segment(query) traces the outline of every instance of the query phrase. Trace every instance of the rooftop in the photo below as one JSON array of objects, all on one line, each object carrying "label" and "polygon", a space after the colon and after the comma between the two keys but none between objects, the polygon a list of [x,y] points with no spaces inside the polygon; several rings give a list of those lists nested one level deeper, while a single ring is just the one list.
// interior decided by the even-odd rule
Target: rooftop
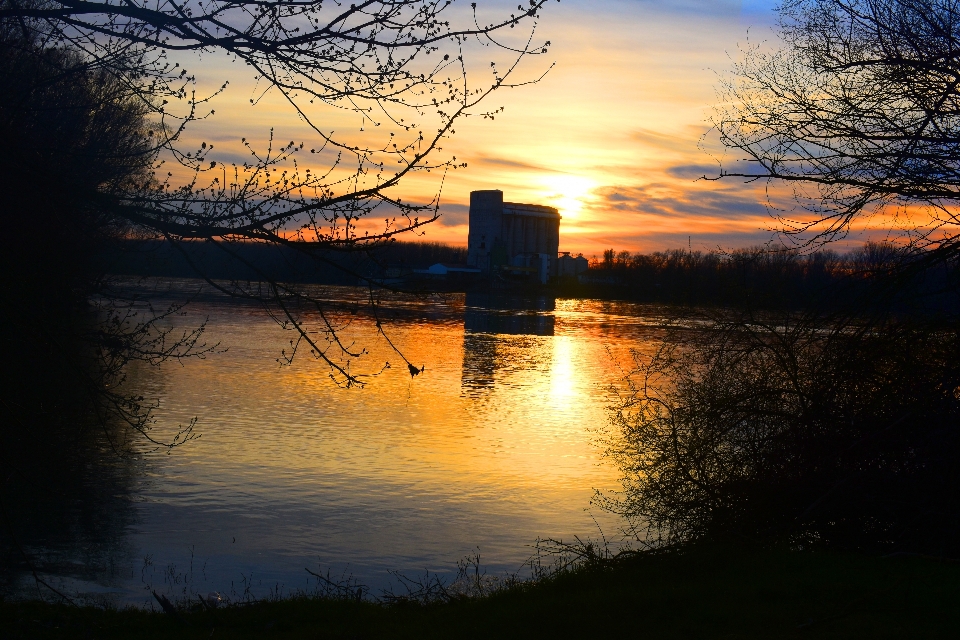
[{"label": "rooftop", "polygon": [[503,214],[509,214],[518,213],[522,215],[531,215],[555,217],[560,217],[558,209],[547,206],[521,203],[503,202]]}]

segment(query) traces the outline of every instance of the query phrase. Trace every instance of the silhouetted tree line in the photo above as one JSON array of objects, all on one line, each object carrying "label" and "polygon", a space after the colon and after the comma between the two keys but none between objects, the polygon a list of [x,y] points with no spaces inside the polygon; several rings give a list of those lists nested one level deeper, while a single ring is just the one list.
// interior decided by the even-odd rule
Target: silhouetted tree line
[{"label": "silhouetted tree line", "polygon": [[463,264],[466,260],[466,249],[437,242],[390,242],[369,250],[353,252],[331,251],[326,254],[324,262],[318,262],[293,247],[263,243],[237,243],[229,254],[206,242],[184,242],[175,247],[167,242],[156,240],[128,240],[116,243],[103,256],[105,266],[112,274],[123,275],[191,278],[204,277],[218,280],[255,281],[267,280],[279,282],[364,286],[372,279],[382,278],[391,268],[422,269],[439,262]]},{"label": "silhouetted tree line", "polygon": [[929,252],[916,251],[906,254],[895,245],[881,242],[869,242],[846,254],[824,249],[817,251],[775,250],[762,246],[722,252],[708,252],[677,249],[646,254],[608,249],[601,258],[593,260],[581,283],[564,283],[563,289],[583,295],[614,296],[642,301],[695,306],[732,307],[763,309],[836,309],[849,306],[855,298],[861,306],[870,304],[867,294],[883,281],[893,286],[896,275],[909,263],[923,271],[923,277],[913,277],[909,300],[903,299],[903,304],[922,304],[933,309],[954,305],[958,300],[947,292],[960,276],[957,259],[942,260],[929,268],[920,266],[930,259]]}]

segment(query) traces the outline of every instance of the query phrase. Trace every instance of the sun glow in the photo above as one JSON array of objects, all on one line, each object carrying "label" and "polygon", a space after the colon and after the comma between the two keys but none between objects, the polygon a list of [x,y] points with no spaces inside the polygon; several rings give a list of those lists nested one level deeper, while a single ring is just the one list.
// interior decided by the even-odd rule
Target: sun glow
[{"label": "sun glow", "polygon": [[540,188],[542,195],[539,202],[558,208],[562,217],[576,219],[584,207],[591,199],[591,193],[598,185],[595,181],[582,176],[567,174],[552,175],[539,178]]},{"label": "sun glow", "polygon": [[[401,234],[400,239],[435,241],[464,246],[467,240],[470,191],[500,189],[507,201],[553,206],[560,210],[562,249],[593,255],[609,248],[649,251],[688,245],[690,234],[700,247],[756,244],[769,240],[770,216],[764,205],[766,194],[759,183],[696,181],[701,174],[714,172],[723,147],[712,138],[701,144],[715,97],[716,75],[728,69],[746,33],[745,12],[751,25],[773,0],[691,0],[679,3],[576,1],[551,7],[536,35],[555,42],[547,57],[531,57],[518,68],[518,81],[537,78],[550,67],[543,80],[519,90],[497,92],[488,108],[503,108],[495,120],[473,117],[458,122],[455,135],[446,140],[430,161],[456,160],[468,165],[459,171],[411,173],[385,195],[423,205],[442,193],[441,220],[420,230],[427,235]],[[216,116],[190,129],[198,144],[216,142],[218,169],[250,161],[250,151],[239,139],[244,134],[259,154],[265,152],[271,138],[306,143],[296,157],[299,166],[318,172],[328,170],[332,162],[351,170],[335,153],[310,154],[308,149],[323,147],[323,137],[295,115],[279,93],[269,93],[250,105],[255,82],[227,59],[204,59],[199,81],[213,92],[229,77],[230,87],[216,102]],[[372,126],[354,111],[335,107],[317,112],[325,128],[347,137],[352,145],[379,147],[393,129]],[[360,236],[385,230],[379,213],[357,223]],[[476,59],[487,65],[485,52]]]}]

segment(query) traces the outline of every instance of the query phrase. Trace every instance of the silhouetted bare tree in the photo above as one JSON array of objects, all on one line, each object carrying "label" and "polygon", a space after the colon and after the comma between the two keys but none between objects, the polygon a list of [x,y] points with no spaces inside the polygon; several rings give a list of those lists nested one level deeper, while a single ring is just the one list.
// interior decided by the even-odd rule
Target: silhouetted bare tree
[{"label": "silhouetted bare tree", "polygon": [[[117,238],[130,234],[134,225],[120,214],[130,192],[150,183],[158,149],[149,136],[148,109],[143,100],[131,95],[122,79],[100,68],[90,68],[74,49],[45,46],[20,29],[3,22],[0,34],[0,75],[6,88],[0,101],[0,137],[9,151],[0,160],[0,191],[5,195],[0,215],[0,267],[5,275],[4,297],[0,303],[0,340],[3,344],[3,372],[9,381],[0,397],[6,417],[4,435],[27,435],[16,422],[35,422],[30,419],[83,397],[87,408],[119,416],[149,440],[150,409],[135,396],[117,391],[126,364],[135,359],[154,363],[207,351],[201,344],[202,326],[177,334],[160,327],[178,307],[152,311],[138,301],[104,294],[100,255]],[[189,427],[173,440],[172,445],[189,436]],[[8,436],[9,451],[17,450]],[[58,390],[51,397],[47,384]]]},{"label": "silhouetted bare tree", "polygon": [[[68,181],[82,178],[75,165],[58,172],[65,180],[53,186],[71,206],[50,209],[85,213],[72,224],[85,224],[95,218],[103,231],[159,236],[172,242],[203,239],[230,254],[236,242],[260,242],[287,246],[331,265],[330,252],[372,249],[437,219],[440,194],[419,203],[405,202],[391,192],[404,178],[419,172],[443,172],[463,165],[454,157],[438,157],[443,140],[453,134],[456,121],[471,115],[493,118],[496,110],[476,111],[482,101],[499,88],[526,84],[513,79],[520,61],[528,55],[546,53],[549,43],[535,43],[533,26],[526,37],[503,40],[499,33],[530,21],[534,25],[546,0],[534,0],[503,19],[482,23],[476,2],[467,11],[447,0],[372,0],[348,5],[320,0],[301,2],[63,2],[43,0],[0,0],[0,24],[6,35],[3,47],[11,57],[59,58],[61,77],[42,80],[44,99],[51,101],[60,119],[69,109],[71,85],[101,86],[103,105],[120,105],[131,120],[121,139],[96,138],[118,158],[86,157],[84,170],[100,170],[121,157],[138,165],[113,177],[87,181],[87,191],[71,188]],[[304,167],[305,142],[271,143],[261,150],[246,141],[248,161],[226,165],[217,161],[211,144],[185,150],[183,138],[190,124],[214,114],[208,102],[217,95],[197,96],[195,77],[181,66],[189,53],[230,57],[249,65],[257,81],[279,93],[317,137],[309,152],[327,166],[317,171]],[[304,346],[331,368],[335,382],[350,386],[364,377],[349,367],[363,353],[338,340],[338,321],[322,300],[302,287],[276,282],[250,264],[262,282],[256,285],[210,283],[231,295],[255,299],[271,307],[282,326],[295,332],[288,361]],[[384,133],[373,146],[333,135],[324,119],[332,108],[353,111]],[[44,132],[42,117],[20,131],[23,119],[12,102],[4,142],[57,147],[53,128]],[[491,78],[474,81],[466,53],[475,47],[507,53],[506,67],[491,64]],[[25,225],[38,224],[29,214],[31,197],[26,196],[11,217]],[[5,164],[12,185],[28,172],[18,158]],[[80,255],[61,254],[65,273]],[[52,154],[42,153],[49,163],[35,175],[50,174]],[[24,235],[8,226],[11,245]],[[41,138],[19,140],[29,132],[43,132]],[[364,225],[376,212],[381,226]],[[80,192],[89,196],[79,208]],[[5,82],[16,81],[15,69]],[[411,374],[419,370],[407,361]]]},{"label": "silhouetted bare tree", "polygon": [[[18,487],[73,481],[70,474],[46,474],[45,467],[68,459],[87,469],[86,451],[118,450],[128,434],[170,448],[193,437],[191,423],[165,441],[150,434],[152,402],[122,387],[125,368],[134,360],[155,364],[209,352],[200,326],[177,332],[168,325],[181,306],[153,310],[147,301],[110,287],[100,255],[112,241],[133,236],[165,239],[177,246],[203,240],[244,262],[237,243],[256,242],[290,248],[337,268],[330,252],[368,250],[420,229],[438,217],[439,192],[416,204],[392,194],[405,177],[432,171],[439,176],[463,164],[439,154],[458,121],[470,115],[493,118],[498,109],[481,110],[480,103],[500,88],[527,83],[514,77],[523,57],[545,53],[549,44],[534,42],[534,25],[546,0],[533,0],[502,19],[481,21],[484,9],[443,0],[366,0],[349,5],[331,0],[279,1],[121,1],[0,0],[0,214],[0,257],[5,291],[0,300],[0,364],[6,383],[0,394],[0,508]],[[196,122],[214,115],[211,101],[227,87],[199,96],[196,79],[183,65],[200,62],[200,55],[242,61],[260,85],[285,98],[291,116],[307,124],[312,144],[270,141],[265,150],[246,143],[247,159],[224,164],[206,141],[187,148],[186,134]],[[329,367],[335,383],[361,384],[364,375],[351,366],[365,351],[340,340],[341,319],[314,290],[274,280],[254,262],[246,264],[260,279],[258,284],[209,282],[228,294],[258,301],[294,336],[284,358],[291,362],[302,344]],[[358,140],[333,135],[327,115],[344,111],[354,113],[381,135]],[[376,290],[369,291],[374,327],[390,340],[376,314]],[[104,437],[91,449],[83,438],[98,426]],[[471,66],[469,52],[483,53],[483,66]],[[520,38],[510,29],[529,23],[532,28]],[[301,159],[309,153],[318,171]],[[420,372],[407,360],[411,375]]]},{"label": "silhouetted bare tree", "polygon": [[634,534],[649,542],[663,544],[705,539],[883,551],[910,551],[955,556],[960,549],[956,455],[960,452],[960,372],[954,357],[958,336],[955,325],[916,321],[907,323],[892,318],[866,323],[848,315],[779,315],[714,318],[713,330],[692,332],[681,327],[655,356],[641,356],[614,420],[615,434],[609,452],[624,472],[624,493],[600,498],[605,506],[626,516]]},{"label": "silhouetted bare tree", "polygon": [[956,245],[957,207],[960,189],[960,6],[949,0],[786,0],[780,7],[779,35],[783,45],[771,51],[765,44],[749,48],[720,87],[720,104],[712,121],[724,145],[748,163],[746,168],[723,169],[720,177],[737,177],[792,185],[800,212],[778,214],[783,231],[802,234],[807,241],[829,240],[846,233],[855,219],[885,209],[921,205],[928,218],[911,220],[909,229],[920,244]]}]

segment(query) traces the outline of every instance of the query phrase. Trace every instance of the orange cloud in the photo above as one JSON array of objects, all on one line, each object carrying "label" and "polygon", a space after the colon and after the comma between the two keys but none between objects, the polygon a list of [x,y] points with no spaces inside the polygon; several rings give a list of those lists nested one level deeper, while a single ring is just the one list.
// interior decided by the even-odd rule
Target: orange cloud
[{"label": "orange cloud", "polygon": [[[770,10],[758,0],[745,4],[731,0],[686,0],[668,5],[643,2],[566,2],[545,11],[537,34],[553,43],[550,58],[529,59],[521,70],[522,78],[537,78],[555,59],[556,65],[539,84],[496,92],[482,109],[504,109],[492,120],[469,116],[456,126],[456,133],[435,156],[466,161],[468,168],[411,175],[391,194],[408,202],[429,203],[439,195],[441,219],[427,228],[422,239],[465,244],[470,190],[501,188],[508,200],[552,205],[561,209],[561,249],[592,254],[608,248],[650,251],[700,242],[700,247],[753,245],[770,239],[775,224],[766,207],[766,185],[729,180],[710,181],[697,178],[718,175],[721,160],[728,169],[732,161],[708,134],[707,119],[715,102],[714,86],[747,35],[748,21]],[[308,150],[323,143],[276,91],[261,95],[242,69],[227,60],[205,58],[199,84],[213,88],[229,78],[232,85],[216,102],[217,116],[189,131],[192,138],[216,142],[219,161],[242,161],[249,155],[238,139],[244,135],[262,150],[272,127],[276,140],[305,142],[305,150],[296,156],[300,165],[320,172],[336,160],[334,150],[309,155]],[[320,127],[358,145],[383,145],[390,133],[409,134],[383,121],[380,126],[350,110],[313,104],[311,116]],[[474,47],[468,77],[473,85],[487,80],[487,50]],[[360,227],[371,232],[383,226],[381,215]],[[343,155],[341,176],[355,168]]]}]

